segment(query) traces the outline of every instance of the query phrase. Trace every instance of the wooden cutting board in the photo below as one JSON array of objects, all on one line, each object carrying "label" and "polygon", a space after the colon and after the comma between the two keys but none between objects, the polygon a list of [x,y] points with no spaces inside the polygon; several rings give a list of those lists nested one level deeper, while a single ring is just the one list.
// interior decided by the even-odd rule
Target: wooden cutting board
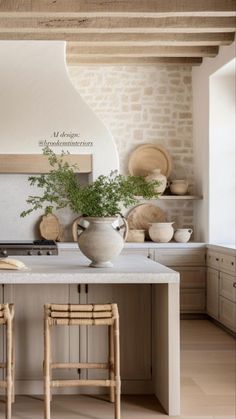
[{"label": "wooden cutting board", "polygon": [[60,239],[60,235],[61,229],[58,218],[53,214],[46,214],[48,215],[43,215],[40,223],[39,226],[40,233],[43,239],[50,240],[55,240],[59,241]]},{"label": "wooden cutting board", "polygon": [[135,207],[129,211],[127,218],[128,224],[130,229],[145,230],[145,235],[146,239],[150,239],[148,232],[150,226],[149,223],[156,222],[165,222],[166,220],[166,215],[164,211],[162,209],[155,205],[148,203],[146,204],[141,204]]}]

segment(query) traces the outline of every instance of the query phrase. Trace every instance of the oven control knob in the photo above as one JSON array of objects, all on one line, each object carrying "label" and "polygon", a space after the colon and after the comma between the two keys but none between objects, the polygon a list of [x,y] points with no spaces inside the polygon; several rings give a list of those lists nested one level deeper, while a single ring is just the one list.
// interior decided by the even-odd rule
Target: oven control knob
[{"label": "oven control knob", "polygon": [[50,250],[48,250],[47,253],[47,255],[52,255],[52,251]]},{"label": "oven control knob", "polygon": [[43,255],[43,251],[41,250],[39,250],[38,253],[38,255]]},{"label": "oven control knob", "polygon": [[31,256],[32,254],[33,256],[33,250],[29,250],[27,254]]},{"label": "oven control knob", "polygon": [[1,250],[1,255],[5,257],[8,256],[7,250]]}]

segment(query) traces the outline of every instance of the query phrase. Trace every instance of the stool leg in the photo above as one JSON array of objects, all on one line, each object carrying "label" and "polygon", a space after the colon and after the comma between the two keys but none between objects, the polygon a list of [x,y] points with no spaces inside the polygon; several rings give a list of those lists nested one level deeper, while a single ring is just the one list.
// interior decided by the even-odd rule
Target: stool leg
[{"label": "stool leg", "polygon": [[115,379],[116,383],[115,388],[115,419],[120,419],[120,389],[121,385],[120,378],[120,352],[119,331],[119,318],[116,318],[114,324],[114,339],[115,343],[114,347],[115,361]]},{"label": "stool leg", "polygon": [[[114,380],[115,375],[114,374],[114,332],[112,324],[111,326],[108,326],[109,336],[109,378],[110,380]],[[114,386],[111,386],[110,389],[110,402],[114,403],[115,399],[115,390]]]},{"label": "stool leg", "polygon": [[11,398],[13,404],[15,401],[15,341],[14,324],[14,320],[12,320],[12,355],[11,359],[12,371],[12,396]]},{"label": "stool leg", "polygon": [[44,418],[46,419],[50,419],[50,328],[47,313],[47,308],[45,308],[44,329]]},{"label": "stool leg", "polygon": [[10,316],[7,320],[6,325],[6,350],[7,354],[6,367],[6,377],[7,385],[6,404],[6,419],[11,419],[11,408],[12,388],[12,320]]}]

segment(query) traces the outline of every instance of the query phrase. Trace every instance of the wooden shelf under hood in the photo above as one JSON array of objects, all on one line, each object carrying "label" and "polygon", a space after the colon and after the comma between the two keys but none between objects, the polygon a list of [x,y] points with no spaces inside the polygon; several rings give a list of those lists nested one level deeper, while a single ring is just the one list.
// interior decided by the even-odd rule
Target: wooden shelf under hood
[{"label": "wooden shelf under hood", "polygon": [[[47,173],[51,170],[51,166],[49,164],[47,156],[39,154],[0,154],[0,173],[19,174],[38,174]],[[78,173],[92,173],[92,154],[81,154],[79,155],[67,155],[63,158],[71,165],[77,164],[78,168]]]}]

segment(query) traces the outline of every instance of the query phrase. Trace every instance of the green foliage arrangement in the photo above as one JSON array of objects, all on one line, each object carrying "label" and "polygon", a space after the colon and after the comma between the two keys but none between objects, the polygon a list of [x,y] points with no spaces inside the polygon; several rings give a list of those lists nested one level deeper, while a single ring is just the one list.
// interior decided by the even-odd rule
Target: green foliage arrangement
[{"label": "green foliage arrangement", "polygon": [[75,172],[76,166],[71,166],[62,158],[67,154],[63,152],[59,158],[49,147],[43,148],[43,153],[47,156],[52,169],[49,173],[36,176],[30,176],[28,179],[31,186],[35,185],[44,192],[39,196],[28,196],[27,203],[32,207],[20,214],[22,218],[34,211],[40,209],[44,209],[45,214],[51,213],[54,208],[57,209],[68,207],[74,212],[86,216],[101,217],[116,216],[121,213],[123,207],[128,207],[137,203],[137,197],[141,196],[145,199],[150,199],[154,197],[159,197],[154,188],[160,184],[156,181],[146,182],[144,177],[140,176],[125,176],[117,174],[117,172],[113,172],[108,176],[99,176],[94,182],[84,186],[79,184],[78,179]]}]

